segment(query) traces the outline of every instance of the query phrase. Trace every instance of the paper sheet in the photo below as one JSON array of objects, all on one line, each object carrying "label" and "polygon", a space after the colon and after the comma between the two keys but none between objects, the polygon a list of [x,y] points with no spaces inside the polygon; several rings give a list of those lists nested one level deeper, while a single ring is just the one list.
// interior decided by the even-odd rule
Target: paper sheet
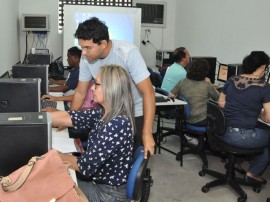
[{"label": "paper sheet", "polygon": [[74,143],[74,139],[70,138],[69,138],[58,136],[57,137],[53,136],[52,139],[52,147],[57,150],[63,153],[67,153],[76,152],[77,150]]}]

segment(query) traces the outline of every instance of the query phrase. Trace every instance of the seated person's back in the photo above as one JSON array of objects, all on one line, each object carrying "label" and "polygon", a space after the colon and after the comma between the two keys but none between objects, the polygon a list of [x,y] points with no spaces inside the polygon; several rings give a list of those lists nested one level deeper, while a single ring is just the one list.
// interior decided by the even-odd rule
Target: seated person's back
[{"label": "seated person's back", "polygon": [[[245,57],[242,65],[243,73],[238,76],[231,77],[225,84],[219,99],[219,106],[222,107],[227,121],[227,129],[224,135],[219,137],[224,141],[236,147],[249,149],[256,148],[264,148],[264,152],[255,156],[251,162],[248,170],[244,178],[246,183],[260,183],[265,184],[266,182],[261,176],[263,172],[269,163],[269,138],[270,131],[269,127],[262,127],[257,123],[258,115],[264,121],[270,123],[270,85],[262,79],[269,64],[269,56],[262,51],[253,51],[251,54]],[[242,169],[241,166],[242,161],[236,161],[238,169]]]},{"label": "seated person's back", "polygon": [[206,77],[208,73],[209,69],[209,65],[207,60],[202,59],[198,59],[192,61],[187,68],[187,78],[183,79],[183,80],[178,82],[176,86],[174,87],[169,95],[170,97],[175,96],[181,96],[185,97],[189,105],[190,109],[190,117],[188,121],[189,123],[199,125],[207,125],[206,117],[207,119],[207,102],[211,99],[217,101],[219,97],[219,94],[215,87]]}]

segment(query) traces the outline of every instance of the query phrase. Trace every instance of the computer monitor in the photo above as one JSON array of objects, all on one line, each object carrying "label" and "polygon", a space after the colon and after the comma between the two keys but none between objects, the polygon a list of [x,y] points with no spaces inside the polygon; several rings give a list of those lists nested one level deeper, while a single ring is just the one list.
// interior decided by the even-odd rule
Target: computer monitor
[{"label": "computer monitor", "polygon": [[26,164],[33,156],[39,156],[44,154],[49,151],[52,147],[52,140],[51,117],[49,113],[42,112],[36,113],[0,113],[0,172],[0,176],[4,176],[8,175],[19,168]]},{"label": "computer monitor", "polygon": [[49,92],[48,87],[49,83],[48,76],[48,65],[29,64],[15,64],[17,65],[13,65],[12,68],[13,78],[40,78],[41,80],[41,95],[48,94]]},{"label": "computer monitor", "polygon": [[8,113],[15,112],[40,112],[40,86],[41,80],[38,78],[21,79],[15,78],[10,78],[6,79],[0,79],[0,113],[4,112]]},{"label": "computer monitor", "polygon": [[196,57],[191,57],[190,59],[191,61],[197,59],[204,59],[208,61],[209,65],[209,71],[207,76],[214,85],[215,81],[216,71],[216,66],[217,58],[215,57],[205,56],[207,57],[203,56],[194,56]]},{"label": "computer monitor", "polygon": [[217,78],[218,81],[226,82],[231,76],[236,75],[237,71],[237,68],[234,66],[229,65],[225,64],[219,64],[219,66]]}]

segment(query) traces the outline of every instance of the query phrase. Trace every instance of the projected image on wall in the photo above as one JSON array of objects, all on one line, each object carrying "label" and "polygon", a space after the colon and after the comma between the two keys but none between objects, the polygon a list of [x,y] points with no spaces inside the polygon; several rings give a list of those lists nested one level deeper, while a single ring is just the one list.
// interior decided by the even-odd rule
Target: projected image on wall
[{"label": "projected image on wall", "polygon": [[141,24],[141,9],[132,7],[120,7],[98,6],[72,5],[64,5],[64,16],[63,39],[63,62],[66,66],[66,54],[68,49],[73,46],[78,46],[78,40],[74,38],[74,34],[79,24],[92,17],[96,17],[105,22],[108,28],[109,32],[110,39],[117,40],[123,40],[131,43],[135,45],[140,49]]},{"label": "projected image on wall", "polygon": [[[79,24],[80,23],[92,17],[96,17],[105,22],[105,23],[109,29],[109,33],[110,39],[121,40],[127,41],[134,44],[134,16],[132,15],[123,14],[111,13],[93,13],[77,12],[74,14],[74,18],[76,25],[77,28]],[[78,45],[78,40],[74,38],[74,45]]]}]

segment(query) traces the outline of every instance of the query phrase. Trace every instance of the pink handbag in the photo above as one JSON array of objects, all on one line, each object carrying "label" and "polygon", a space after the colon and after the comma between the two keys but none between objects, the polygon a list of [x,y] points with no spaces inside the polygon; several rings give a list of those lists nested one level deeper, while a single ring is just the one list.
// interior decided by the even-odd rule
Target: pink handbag
[{"label": "pink handbag", "polygon": [[9,175],[0,179],[0,183],[3,189],[0,188],[0,202],[27,202],[31,201],[48,202],[83,202],[88,201],[84,194],[82,192],[77,186],[69,174],[68,171],[69,164],[62,161],[59,156],[56,150],[53,149],[44,155],[39,157],[33,157],[29,160],[28,164],[20,168]]}]

